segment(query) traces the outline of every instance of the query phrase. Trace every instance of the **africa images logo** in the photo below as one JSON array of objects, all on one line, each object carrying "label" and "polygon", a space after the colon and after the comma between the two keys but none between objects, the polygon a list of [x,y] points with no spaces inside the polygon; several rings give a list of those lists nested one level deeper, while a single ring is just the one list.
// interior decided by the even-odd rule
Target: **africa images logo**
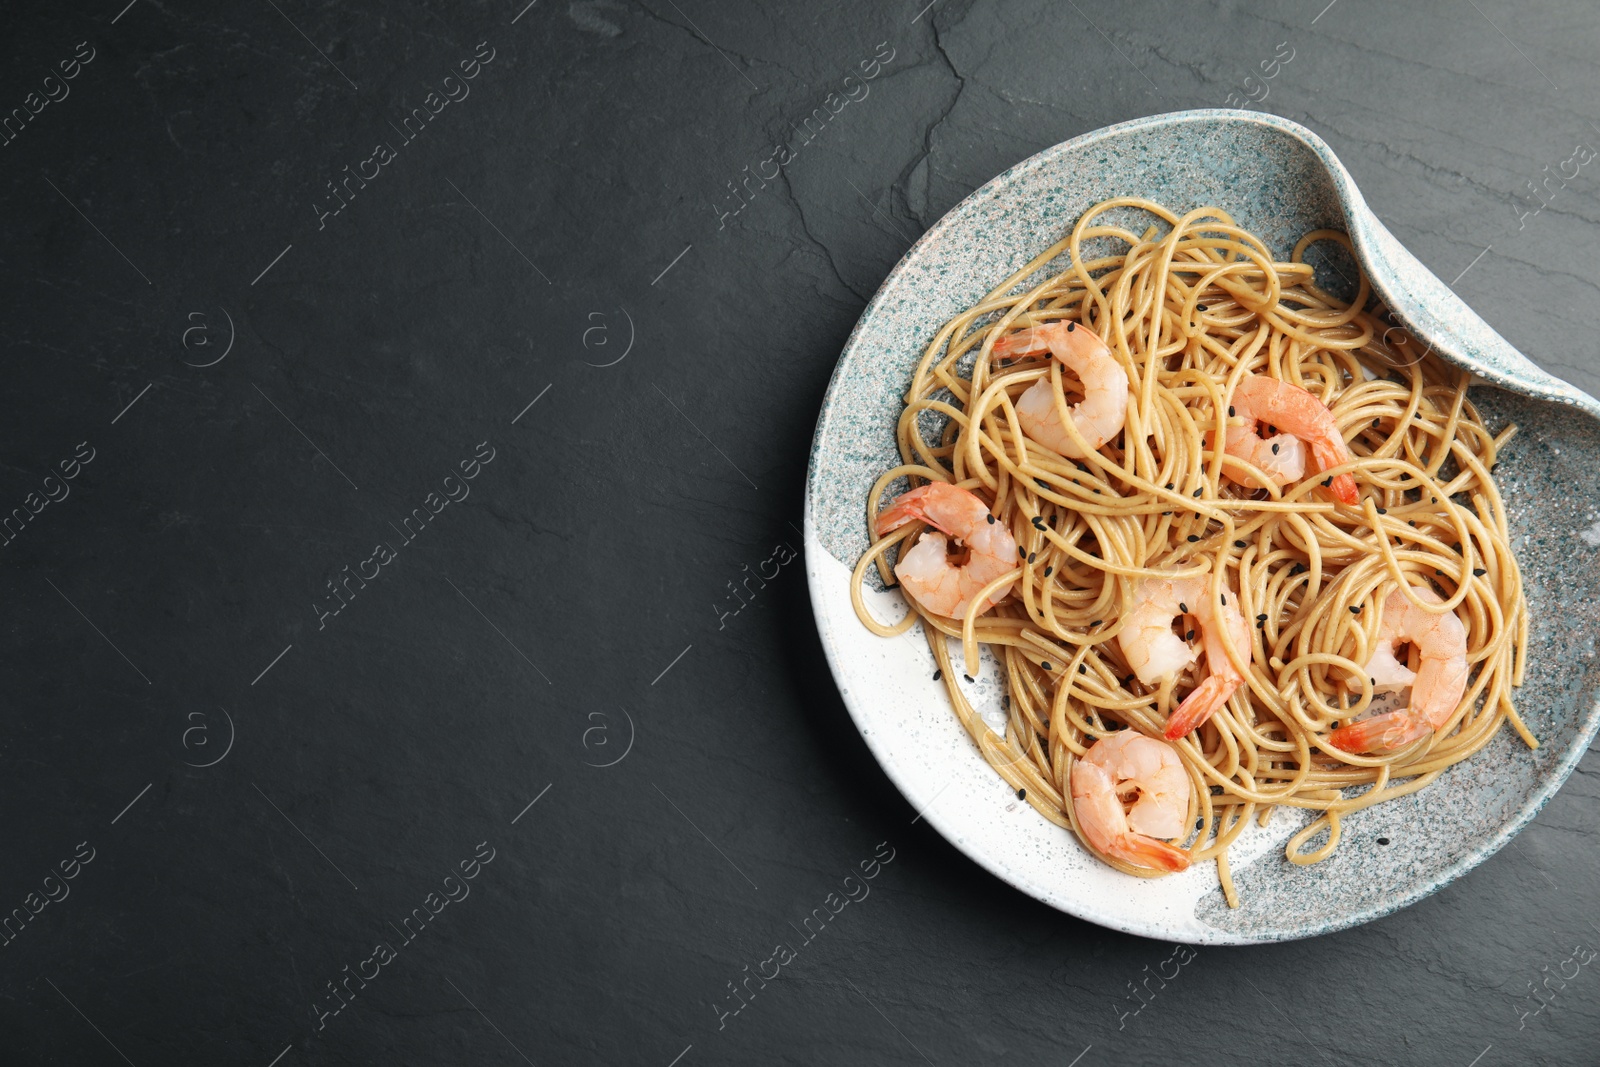
[{"label": "africa images logo", "polygon": [[[424,97],[421,106],[415,107],[401,119],[401,126],[390,125],[400,137],[397,145],[403,149],[418,137],[432,120],[450,104],[463,102],[471,92],[469,82],[482,72],[482,67],[493,61],[497,52],[484,41],[476,47],[475,56],[458,62],[459,78],[454,74],[445,76],[439,84],[443,92],[430,88]],[[340,214],[366,185],[382,176],[384,168],[396,160],[399,154],[394,144],[385,139],[375,145],[370,156],[358,162],[353,173],[349,165],[343,166],[344,177],[326,181],[331,195],[326,206],[320,202],[313,205],[321,231],[325,228],[327,219]]]}]

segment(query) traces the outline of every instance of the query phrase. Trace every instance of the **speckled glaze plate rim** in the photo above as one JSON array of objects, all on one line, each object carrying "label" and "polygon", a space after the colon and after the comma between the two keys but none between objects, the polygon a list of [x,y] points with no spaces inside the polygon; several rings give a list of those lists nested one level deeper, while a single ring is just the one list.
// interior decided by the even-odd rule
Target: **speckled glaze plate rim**
[{"label": "speckled glaze plate rim", "polygon": [[[1162,922],[1130,922],[1098,910],[1092,899],[1065,898],[1030,880],[985,848],[985,843],[962,836],[931,805],[933,801],[917,795],[892,750],[892,743],[869,728],[861,697],[848,686],[837,644],[841,639],[824,615],[821,583],[837,581],[837,572],[813,556],[828,555],[819,538],[812,504],[826,420],[841,397],[841,370],[900,278],[953,228],[1023,170],[1124,135],[1188,123],[1224,121],[1268,126],[1301,142],[1319,158],[1336,187],[1350,232],[1380,230],[1385,243],[1394,240],[1368,210],[1355,184],[1330,148],[1315,133],[1292,121],[1268,114],[1226,109],[1201,109],[1153,115],[1097,129],[1053,146],[1015,164],[963,198],[913,244],[893,268],[863,312],[841,352],[818,415],[805,485],[804,520],[809,593],[825,656],[848,712],[880,767],[909,802],[948,841],[990,873],[1032,897],[1075,917],[1134,935],[1199,944],[1258,944],[1317,936],[1361,925],[1399,911],[1447,886],[1508,844],[1563,786],[1600,731],[1600,700],[1589,699],[1569,749],[1551,766],[1541,785],[1493,832],[1428,879],[1403,889],[1393,899],[1353,909],[1339,918],[1314,920],[1268,932],[1238,931],[1209,926],[1177,932]],[[1505,375],[1472,354],[1447,345],[1439,348],[1491,382],[1504,382]],[[1594,411],[1592,398],[1547,377],[1553,388],[1540,397]],[[877,639],[862,627],[846,640]],[[1374,291],[1383,298],[1388,287],[1372,277]],[[1535,396],[1535,388],[1518,389]]]}]

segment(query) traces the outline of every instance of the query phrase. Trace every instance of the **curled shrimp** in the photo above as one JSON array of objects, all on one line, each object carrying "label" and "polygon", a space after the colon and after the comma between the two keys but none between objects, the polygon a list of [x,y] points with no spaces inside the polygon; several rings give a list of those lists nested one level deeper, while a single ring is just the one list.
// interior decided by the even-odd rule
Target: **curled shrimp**
[{"label": "curled shrimp", "polygon": [[1177,752],[1171,745],[1129,729],[1108,735],[1095,742],[1072,766],[1071,791],[1077,823],[1091,849],[1136,866],[1171,872],[1184,870],[1189,864],[1188,854],[1167,842],[1182,837],[1187,827],[1193,787]]},{"label": "curled shrimp", "polygon": [[[1083,401],[1070,407],[1069,416],[1090,450],[1098,449],[1123,429],[1129,400],[1128,375],[1099,336],[1075,322],[1068,321],[1021,329],[998,340],[992,350],[997,357],[1012,358],[1048,352],[1078,377],[1085,395]],[[1082,459],[1085,454],[1063,426],[1051,377],[1047,374],[1033,383],[1014,404],[1020,426],[1030,438],[1065,457]]]},{"label": "curled shrimp", "polygon": [[[880,537],[913,521],[924,521],[936,529],[925,533],[909,551],[903,551],[894,570],[904,590],[928,611],[949,618],[963,618],[973,599],[983,588],[1017,567],[1017,543],[1006,525],[997,521],[984,501],[969,491],[947,483],[935,482],[902,493],[877,518],[877,533]],[[989,610],[1009,593],[1013,582],[996,587],[980,610]],[[958,563],[951,558],[949,537],[961,541],[966,549],[966,560]]]},{"label": "curled shrimp", "polygon": [[1245,681],[1228,656],[1225,641],[1247,656],[1251,647],[1249,630],[1234,592],[1225,586],[1220,609],[1213,606],[1207,577],[1183,579],[1142,579],[1130,591],[1131,608],[1125,613],[1118,643],[1133,672],[1148,686],[1173,677],[1196,662],[1198,653],[1193,645],[1173,632],[1172,623],[1180,616],[1193,616],[1200,625],[1208,675],[1179,705],[1169,719],[1165,735],[1168,740],[1180,739],[1205,722]]},{"label": "curled shrimp", "polygon": [[[1412,603],[1398,588],[1386,598],[1377,647],[1365,668],[1376,690],[1395,690],[1412,687],[1408,706],[1338,728],[1329,735],[1329,743],[1347,752],[1373,752],[1397,749],[1441,728],[1457,709],[1467,684],[1468,669],[1466,629],[1454,611],[1430,612]],[[1421,669],[1413,673],[1395,656],[1395,648],[1408,641],[1418,648]],[[1412,589],[1419,599],[1434,605],[1443,600],[1431,589],[1421,585]]]},{"label": "curled shrimp", "polygon": [[[1227,428],[1224,451],[1261,469],[1278,487],[1297,482],[1306,475],[1306,448],[1320,471],[1348,462],[1351,456],[1329,408],[1302,387],[1259,374],[1243,376],[1234,392],[1230,414],[1244,419],[1243,425]],[[1344,504],[1354,505],[1358,499],[1356,483],[1350,473],[1336,475],[1328,486],[1334,497]],[[1285,431],[1267,440],[1257,435],[1258,424],[1264,422]],[[1235,482],[1260,488],[1253,477],[1224,469],[1225,475]]]}]

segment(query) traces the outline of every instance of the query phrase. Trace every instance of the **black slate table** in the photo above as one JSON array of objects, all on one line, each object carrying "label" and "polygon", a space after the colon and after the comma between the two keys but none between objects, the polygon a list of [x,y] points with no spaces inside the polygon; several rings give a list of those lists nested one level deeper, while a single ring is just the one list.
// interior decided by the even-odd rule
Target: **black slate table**
[{"label": "black slate table", "polygon": [[[839,348],[881,278],[919,233],[980,183],[1038,149],[1117,120],[1198,106],[1252,105],[1304,122],[1331,143],[1392,230],[1531,358],[1589,390],[1600,390],[1594,323],[1600,262],[1599,9],[1576,1],[1153,3],[1024,0],[751,5],[705,1],[93,2],[7,10],[0,98],[0,244],[5,334],[0,765],[4,818],[0,1016],[6,1063],[93,1064],[972,1064],[1594,1064],[1597,1051],[1596,764],[1589,759],[1525,834],[1466,878],[1402,913],[1332,937],[1260,948],[1178,950],[1061,916],[988,876],[926,827],[875,767],[833,688],[811,623],[796,530],[812,423]],[[796,926],[866,863],[871,889],[807,942]],[[781,572],[733,611],[729,586],[776,565]],[[746,982],[781,942],[794,952],[778,980]]]}]

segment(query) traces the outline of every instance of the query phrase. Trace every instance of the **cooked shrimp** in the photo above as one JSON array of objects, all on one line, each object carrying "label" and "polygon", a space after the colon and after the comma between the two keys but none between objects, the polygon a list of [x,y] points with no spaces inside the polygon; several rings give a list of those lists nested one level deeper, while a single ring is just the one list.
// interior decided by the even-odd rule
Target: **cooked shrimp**
[{"label": "cooked shrimp", "polygon": [[[925,532],[909,551],[903,551],[894,571],[905,591],[930,612],[950,618],[962,618],[981,589],[1017,566],[1017,544],[1006,525],[997,521],[983,500],[968,491],[946,483],[935,482],[905,492],[877,517],[878,537],[913,521],[924,521],[940,532]],[[947,535],[963,543],[968,552],[965,563],[952,562]],[[1013,582],[996,588],[980,610],[989,610],[1009,593]]]},{"label": "cooked shrimp", "polygon": [[[1284,486],[1298,482],[1304,478],[1306,471],[1306,449],[1301,439],[1285,432],[1269,438],[1262,438],[1252,429],[1246,426],[1228,426],[1225,449],[1228,454],[1242,459],[1263,471],[1276,486]],[[1241,473],[1237,476],[1225,469],[1228,477],[1252,488],[1262,488],[1261,483],[1251,475]]]},{"label": "cooked shrimp", "polygon": [[[1413,604],[1398,588],[1386,598],[1378,645],[1365,668],[1376,690],[1412,689],[1408,706],[1338,728],[1329,735],[1330,744],[1349,752],[1372,752],[1396,749],[1442,727],[1456,710],[1466,689],[1468,672],[1466,629],[1454,611],[1430,612]],[[1420,669],[1413,673],[1394,655],[1397,645],[1412,642],[1419,651]],[[1443,602],[1431,588],[1420,586],[1413,588],[1418,598],[1430,604]]]},{"label": "cooked shrimp", "polygon": [[[1351,456],[1329,408],[1304,388],[1260,374],[1242,377],[1235,390],[1230,414],[1244,418],[1244,425],[1228,427],[1224,451],[1259,468],[1281,487],[1298,481],[1306,475],[1306,446],[1320,471],[1348,462]],[[1358,501],[1356,484],[1351,474],[1335,475],[1329,487],[1335,499],[1352,506]],[[1285,431],[1267,440],[1257,434],[1258,424],[1264,422]],[[1224,470],[1230,479],[1253,487],[1259,487],[1253,478]]]},{"label": "cooked shrimp", "polygon": [[[1101,338],[1089,329],[1071,321],[1026,328],[998,340],[992,349],[997,356],[1014,358],[1048,351],[1079,378],[1085,394],[1084,400],[1068,409],[1074,425],[1090,450],[1098,449],[1123,429],[1129,398],[1127,374]],[[1082,458],[1085,454],[1064,428],[1049,374],[1032,383],[1014,405],[1021,428],[1032,439],[1068,458]]]},{"label": "cooked shrimp", "polygon": [[1107,735],[1090,746],[1086,754],[1074,762],[1071,775],[1071,793],[1078,825],[1089,845],[1098,852],[1136,866],[1171,872],[1184,870],[1189,864],[1188,854],[1165,841],[1185,835],[1193,789],[1178,753],[1172,746],[1131,729]]},{"label": "cooked shrimp", "polygon": [[1232,590],[1224,591],[1221,609],[1213,609],[1207,577],[1186,579],[1144,579],[1134,585],[1130,595],[1132,606],[1123,616],[1123,627],[1117,639],[1125,657],[1141,681],[1150,686],[1172,677],[1196,662],[1198,652],[1188,641],[1172,632],[1172,623],[1181,615],[1195,617],[1200,624],[1208,676],[1182,701],[1169,720],[1165,736],[1170,740],[1178,740],[1206,721],[1244,682],[1228,657],[1224,641],[1230,641],[1241,655],[1248,656],[1251,645],[1249,629]]}]

